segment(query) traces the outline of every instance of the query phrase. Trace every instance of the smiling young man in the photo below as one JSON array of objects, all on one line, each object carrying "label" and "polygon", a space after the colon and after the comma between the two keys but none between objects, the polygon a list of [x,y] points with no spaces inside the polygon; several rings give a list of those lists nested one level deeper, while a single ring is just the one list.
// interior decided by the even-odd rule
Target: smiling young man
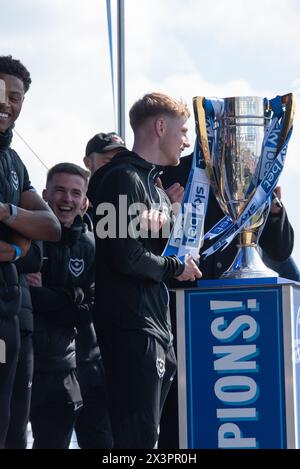
[{"label": "smiling young man", "polygon": [[[129,228],[136,219],[135,209],[141,207],[141,215],[145,209],[166,212],[171,219],[170,202],[165,194],[155,183],[163,165],[178,165],[182,150],[189,145],[187,130],[188,108],[184,103],[161,93],[149,93],[134,104],[130,112],[130,120],[134,135],[133,151],[122,151],[116,154],[110,162],[95,172],[89,183],[88,196],[93,204],[96,236],[96,296],[94,312],[94,322],[102,354],[107,378],[114,443],[114,448],[153,448],[157,442],[160,414],[176,369],[176,363],[172,342],[172,335],[168,322],[168,293],[164,283],[167,279],[175,277],[179,280],[193,280],[202,276],[192,257],[181,261],[176,256],[161,256],[166,241],[161,230],[153,232],[144,230],[143,236],[139,225],[133,233]],[[102,233],[100,227],[105,226],[106,208],[114,206],[115,212],[115,230]],[[119,224],[123,218],[128,233],[120,233]]]},{"label": "smiling young man", "polygon": [[[85,228],[81,216],[87,202],[86,193],[89,173],[77,165],[70,163],[59,163],[49,170],[43,196],[62,224],[62,239],[55,243],[43,242],[43,249],[45,258],[41,273],[28,275],[28,281],[31,287],[34,316],[35,369],[32,390],[31,422],[34,440],[34,448],[68,448],[75,423],[78,443],[81,448],[111,448],[111,437],[109,419],[105,399],[103,367],[92,321],[92,310],[94,298],[94,237]],[[80,409],[83,401],[84,408]]]},{"label": "smiling young man", "polygon": [[[4,360],[0,362],[0,448],[4,448],[10,417],[10,404],[16,369],[19,357],[20,343],[20,328],[26,327],[26,331],[31,328],[30,324],[31,320],[29,312],[24,324],[24,318],[20,317],[20,324],[17,316],[20,310],[20,303],[21,299],[19,281],[15,266],[14,261],[26,254],[32,239],[37,240],[43,239],[53,241],[59,240],[60,234],[60,226],[57,219],[31,185],[27,171],[19,156],[11,147],[14,124],[21,111],[25,95],[31,84],[30,74],[21,62],[9,56],[0,56],[0,341],[5,344],[5,355]],[[24,360],[29,360],[32,353],[32,344],[28,343]],[[27,381],[27,389],[30,384],[30,376]]]},{"label": "smiling young man", "polygon": [[[48,172],[46,188],[43,192],[43,198],[49,205],[61,223],[65,227],[70,227],[74,221],[76,215],[80,214],[86,200],[87,180],[87,172],[84,170],[72,164],[62,163],[55,166]],[[73,173],[69,172],[73,170]]]}]

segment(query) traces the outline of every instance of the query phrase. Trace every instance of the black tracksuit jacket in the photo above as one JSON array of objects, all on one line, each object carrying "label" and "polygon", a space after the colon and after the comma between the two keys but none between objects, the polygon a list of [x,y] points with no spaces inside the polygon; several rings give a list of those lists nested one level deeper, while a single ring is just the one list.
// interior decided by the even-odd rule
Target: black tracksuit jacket
[{"label": "black tracksuit jacket", "polygon": [[34,317],[34,337],[35,371],[54,372],[72,369],[76,368],[75,345],[75,337],[78,329],[84,329],[84,334],[82,338],[83,343],[78,345],[79,362],[92,360],[98,356],[99,352],[92,329],[92,313],[94,289],[94,240],[87,232],[79,216],[70,228],[62,227],[62,236],[59,242],[43,242],[43,250],[44,258],[42,270],[42,287],[30,287]]},{"label": "black tracksuit jacket", "polygon": [[[5,133],[0,132],[0,201],[4,203],[11,203],[19,207],[22,192],[34,190],[30,182],[26,168],[16,152],[10,146],[13,136],[12,129],[8,129]],[[1,262],[0,265],[0,298],[3,292],[7,297],[4,301],[6,307],[2,310],[0,303],[0,315],[6,316],[10,302],[13,298],[15,289],[17,295],[17,289],[18,279],[14,263]],[[21,327],[32,331],[32,319],[30,298],[26,286],[24,278],[21,282],[23,286],[24,292],[22,300]],[[5,224],[0,222],[0,239],[9,242],[9,238],[12,230]],[[16,310],[10,311],[10,315],[19,313],[20,303],[16,301],[11,304],[16,303]],[[35,264],[33,268],[36,268],[36,262]],[[9,289],[11,293],[7,294]],[[27,313],[23,312],[27,309]],[[21,294],[18,296],[21,298]]]},{"label": "black tracksuit jacket", "polygon": [[[99,169],[91,178],[88,191],[88,196],[94,208],[94,225],[96,245],[96,286],[94,316],[94,323],[97,334],[106,329],[132,330],[136,332],[155,336],[164,347],[170,345],[172,337],[167,319],[168,303],[168,292],[164,282],[180,274],[183,270],[183,266],[178,258],[174,256],[165,257],[161,256],[166,240],[161,237],[153,238],[140,236],[135,239],[127,235],[119,236],[120,218],[125,222],[125,228],[136,219],[136,213],[129,215],[127,210],[131,204],[144,204],[148,209],[155,204],[158,209],[170,212],[170,203],[165,193],[156,187],[155,180],[162,168],[149,163],[133,152],[123,151],[114,156],[112,162]],[[107,215],[106,207],[111,207],[110,213],[116,224],[116,236],[101,237],[100,228],[105,222]],[[124,199],[119,205],[119,196]]]}]

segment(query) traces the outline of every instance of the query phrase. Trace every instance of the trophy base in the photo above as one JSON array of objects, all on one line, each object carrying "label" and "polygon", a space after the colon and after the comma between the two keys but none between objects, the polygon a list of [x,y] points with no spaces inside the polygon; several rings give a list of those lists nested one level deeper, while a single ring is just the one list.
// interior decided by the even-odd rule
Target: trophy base
[{"label": "trophy base", "polygon": [[269,277],[278,277],[278,273],[270,269],[264,264],[257,251],[255,245],[251,246],[241,246],[233,262],[227,271],[222,274],[220,278],[246,278]]}]

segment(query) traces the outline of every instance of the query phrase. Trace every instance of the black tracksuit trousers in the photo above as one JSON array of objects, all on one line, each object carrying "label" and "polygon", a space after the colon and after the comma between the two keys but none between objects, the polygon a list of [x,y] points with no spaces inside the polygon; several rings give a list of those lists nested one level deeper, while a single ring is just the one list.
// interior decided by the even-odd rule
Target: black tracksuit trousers
[{"label": "black tracksuit trousers", "polygon": [[26,331],[21,331],[21,344],[15,377],[11,401],[10,420],[5,447],[8,449],[26,449],[27,443],[27,426],[29,418],[31,395],[33,372],[33,353],[32,332]]},{"label": "black tracksuit trousers", "polygon": [[10,420],[10,407],[18,358],[20,347],[20,339],[19,320],[17,316],[11,317],[0,317],[0,449],[6,448],[5,447],[6,438]]},{"label": "black tracksuit trousers", "polygon": [[106,331],[101,332],[100,344],[106,376],[110,411],[114,443],[114,448],[126,448],[141,449],[154,448],[157,443],[161,412],[176,371],[176,360],[172,345],[166,350],[155,337],[141,333],[137,333],[133,331]]},{"label": "black tracksuit trousers", "polygon": [[33,449],[68,449],[76,421],[82,406],[82,399],[79,386],[77,379],[75,369],[53,372],[35,372],[33,378],[32,399],[30,417],[34,441],[33,445]]},{"label": "black tracksuit trousers", "polygon": [[109,413],[105,376],[102,359],[100,358],[94,361],[85,363],[81,363],[77,365],[77,376],[79,383],[83,402],[83,406],[76,421],[75,428],[78,446],[82,449],[109,449],[113,447],[113,443]]}]

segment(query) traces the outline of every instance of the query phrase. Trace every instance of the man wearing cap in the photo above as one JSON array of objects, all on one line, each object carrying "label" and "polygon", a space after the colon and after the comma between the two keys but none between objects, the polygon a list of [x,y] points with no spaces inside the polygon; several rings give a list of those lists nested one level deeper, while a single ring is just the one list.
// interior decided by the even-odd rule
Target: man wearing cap
[{"label": "man wearing cap", "polygon": [[121,150],[126,148],[125,144],[121,137],[114,132],[108,133],[99,133],[94,136],[87,144],[86,149],[85,156],[83,160],[85,165],[92,175],[100,168],[110,162],[116,153],[117,153]]},{"label": "man wearing cap", "polygon": [[[126,150],[125,143],[119,135],[114,132],[105,133],[101,132],[96,135],[87,142],[85,154],[83,160],[84,164],[91,174],[92,177],[96,171],[110,162],[115,155],[117,153],[123,149]],[[93,226],[92,205],[89,201],[89,206],[83,215],[84,220],[87,225],[89,230],[93,232]]]}]

